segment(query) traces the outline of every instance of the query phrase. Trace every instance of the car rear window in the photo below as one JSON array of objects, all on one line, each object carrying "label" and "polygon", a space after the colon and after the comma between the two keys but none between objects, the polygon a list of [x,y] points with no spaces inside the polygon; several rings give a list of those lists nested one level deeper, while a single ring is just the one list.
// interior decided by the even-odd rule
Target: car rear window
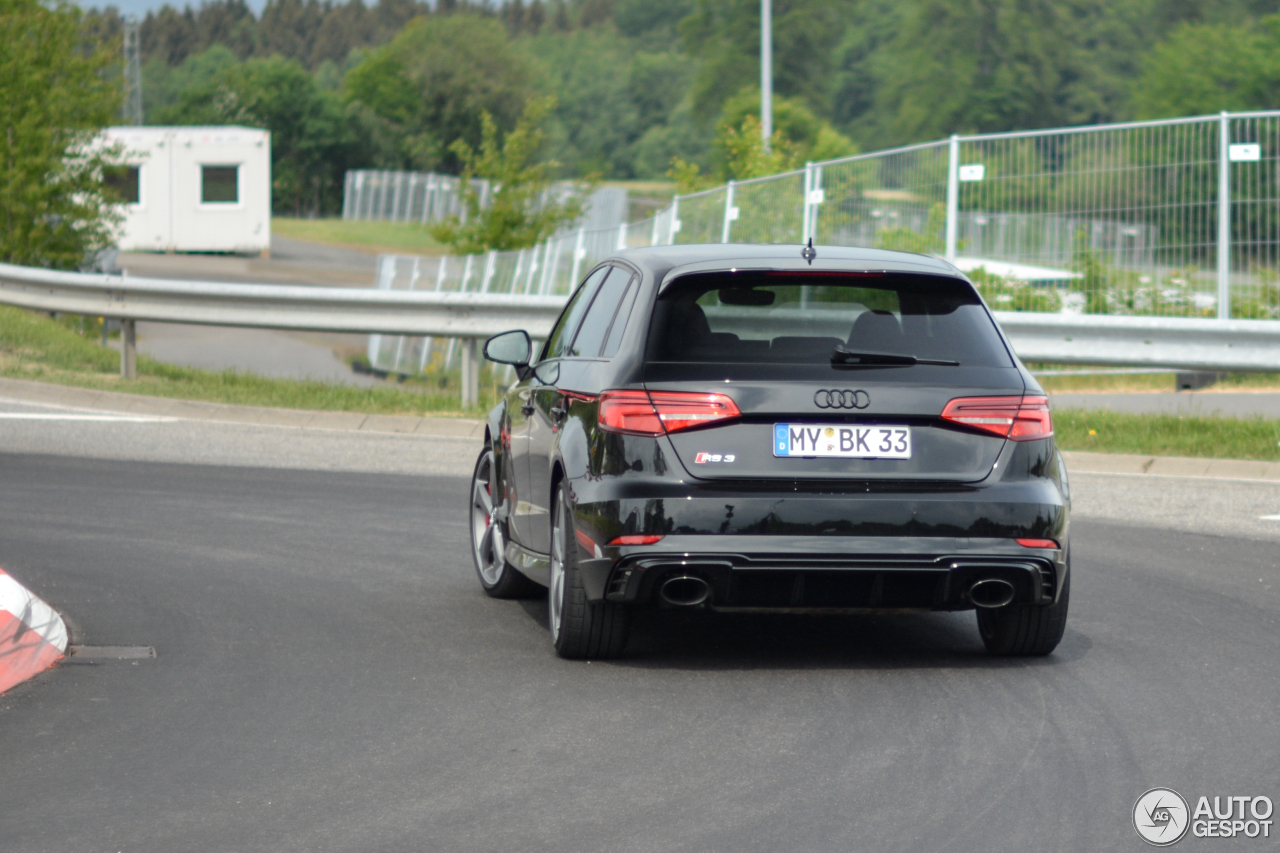
[{"label": "car rear window", "polygon": [[648,363],[768,365],[820,365],[831,370],[832,353],[838,345],[852,352],[869,352],[957,362],[964,366],[1012,367],[1011,358],[975,292],[965,282],[944,277],[829,273],[769,273],[690,275],[676,281],[660,295],[653,314],[648,341]]}]

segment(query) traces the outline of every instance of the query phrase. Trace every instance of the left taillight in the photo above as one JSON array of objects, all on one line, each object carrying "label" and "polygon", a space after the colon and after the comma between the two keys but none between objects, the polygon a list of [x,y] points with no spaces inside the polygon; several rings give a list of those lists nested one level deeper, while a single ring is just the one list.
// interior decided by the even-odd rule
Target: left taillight
[{"label": "left taillight", "polygon": [[940,418],[944,420],[963,425],[1016,441],[1043,439],[1054,435],[1047,396],[1026,396],[1021,397],[974,397],[953,399],[945,407]]},{"label": "left taillight", "polygon": [[725,395],[681,392],[649,392],[633,390],[605,391],[599,398],[598,421],[600,428],[607,431],[635,435],[655,436],[724,421],[740,417],[740,412],[732,399]]}]

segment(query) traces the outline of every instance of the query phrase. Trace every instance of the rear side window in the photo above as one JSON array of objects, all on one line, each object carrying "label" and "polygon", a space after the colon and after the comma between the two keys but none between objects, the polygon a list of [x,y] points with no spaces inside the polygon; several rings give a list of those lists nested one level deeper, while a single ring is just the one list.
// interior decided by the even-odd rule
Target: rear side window
[{"label": "rear side window", "polygon": [[572,341],[585,311],[591,303],[593,295],[611,268],[606,265],[592,273],[578,290],[569,303],[549,337],[541,360],[557,358],[563,356],[568,343]]},{"label": "rear side window", "polygon": [[917,358],[949,360],[967,366],[1012,367],[1012,361],[976,294],[965,282],[942,277],[823,273],[744,273],[689,276],[674,283],[658,298],[649,335],[648,362],[760,365],[810,365],[823,372],[830,371],[832,354],[838,344],[850,351],[913,356]]},{"label": "rear side window", "polygon": [[565,356],[592,358],[599,357],[602,346],[630,279],[629,271],[618,268],[614,268],[599,288],[580,326],[576,338]]},{"label": "rear side window", "polygon": [[608,334],[618,313],[618,308],[627,292],[627,284],[631,284],[631,274],[624,269],[614,268],[595,295],[595,300],[587,311],[568,355],[582,356],[586,359],[594,359],[600,355],[600,349],[604,344],[604,339]]},{"label": "rear side window", "polygon": [[639,277],[634,277],[630,280],[628,288],[622,299],[618,310],[613,320],[602,354],[606,358],[611,358],[617,354],[626,327],[636,299],[640,281]]}]

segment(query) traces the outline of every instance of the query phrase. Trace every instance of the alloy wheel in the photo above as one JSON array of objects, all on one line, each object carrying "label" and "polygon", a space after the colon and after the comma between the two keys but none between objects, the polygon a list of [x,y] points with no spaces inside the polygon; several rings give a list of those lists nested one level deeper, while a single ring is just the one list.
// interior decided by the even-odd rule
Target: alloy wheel
[{"label": "alloy wheel", "polygon": [[492,485],[494,456],[490,449],[477,467],[472,489],[471,512],[471,532],[476,564],[482,579],[487,586],[494,586],[500,581],[505,564],[505,545],[501,527],[493,517],[493,504]]},{"label": "alloy wheel", "polygon": [[564,517],[563,502],[558,495],[553,510],[553,527],[552,531],[549,588],[549,606],[550,624],[553,640],[559,640],[563,608],[565,578],[564,561]]}]

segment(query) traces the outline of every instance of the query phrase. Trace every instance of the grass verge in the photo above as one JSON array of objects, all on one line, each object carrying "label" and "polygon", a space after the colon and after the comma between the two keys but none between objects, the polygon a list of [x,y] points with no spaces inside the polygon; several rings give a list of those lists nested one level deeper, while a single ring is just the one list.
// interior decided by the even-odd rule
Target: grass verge
[{"label": "grass verge", "polygon": [[1144,415],[1106,411],[1089,411],[1077,409],[1055,409],[1052,415],[1057,445],[1065,450],[1152,455],[1280,461],[1280,421],[1261,418],[1241,419],[1209,417],[1185,417],[1173,415]]},{"label": "grass verge", "polygon": [[[72,386],[202,401],[285,408],[384,414],[480,416],[498,400],[497,380],[487,368],[482,374],[480,406],[465,411],[460,405],[457,371],[436,373],[419,380],[368,388],[319,382],[267,378],[233,371],[215,372],[166,364],[139,356],[139,379],[128,383],[119,377],[119,353],[97,344],[99,326],[75,316],[53,320],[48,315],[0,305],[0,376],[28,379]],[[1060,409],[1054,411],[1055,436],[1062,449],[1104,452],[1280,461],[1280,420],[1126,414],[1107,411]]]},{"label": "grass verge", "polygon": [[435,256],[445,254],[446,250],[431,236],[427,227],[417,224],[374,221],[346,221],[337,218],[309,219],[273,217],[271,226],[273,233],[290,238],[340,247],[379,252]]},{"label": "grass verge", "polygon": [[498,389],[488,369],[481,373],[481,405],[464,411],[461,407],[457,371],[407,382],[369,387],[269,378],[229,370],[220,372],[170,365],[139,355],[137,381],[125,381],[119,377],[119,351],[101,347],[97,341],[99,327],[93,320],[82,326],[80,317],[65,317],[55,320],[44,314],[0,305],[0,376],[105,390],[200,401],[283,408],[385,414],[457,416],[478,417],[495,403]]}]

